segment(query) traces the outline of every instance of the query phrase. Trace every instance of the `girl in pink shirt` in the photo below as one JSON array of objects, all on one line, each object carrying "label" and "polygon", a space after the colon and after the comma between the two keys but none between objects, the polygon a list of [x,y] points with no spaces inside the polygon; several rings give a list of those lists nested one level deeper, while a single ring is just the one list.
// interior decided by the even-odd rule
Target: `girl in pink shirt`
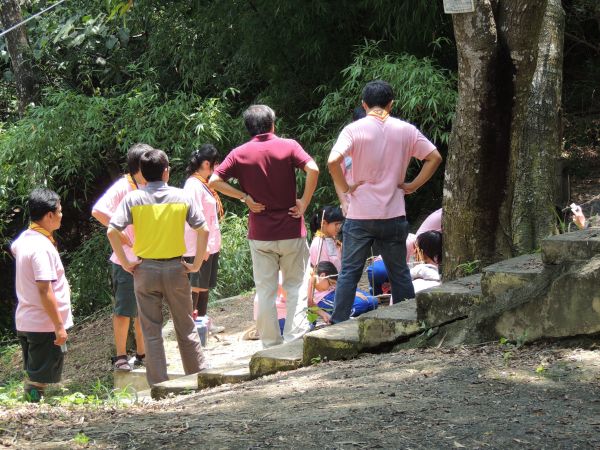
[{"label": "girl in pink shirt", "polygon": [[[218,262],[221,245],[221,236],[219,222],[224,213],[221,201],[217,192],[209,188],[208,181],[215,168],[218,157],[217,149],[212,144],[204,144],[199,149],[192,152],[186,171],[188,177],[183,188],[192,198],[204,215],[209,231],[209,240],[203,264],[198,272],[190,274],[190,281],[192,288],[192,295],[194,319],[202,320],[213,333],[223,331],[223,328],[210,323],[207,313],[207,309],[209,294],[209,289],[216,287],[217,282]],[[185,231],[186,252],[184,256],[193,259],[196,251],[196,245],[197,233],[186,224]]]},{"label": "girl in pink shirt", "polygon": [[[341,244],[337,237],[341,229],[344,219],[341,208],[337,206],[326,206],[314,215],[310,223],[310,227],[313,237],[309,250],[311,267],[315,267],[321,262],[331,262],[339,272],[341,269]],[[315,301],[317,304],[328,292],[318,291],[314,293]]]},{"label": "girl in pink shirt", "polygon": [[341,244],[337,238],[344,220],[341,208],[337,206],[326,206],[314,215],[310,223],[310,228],[313,235],[313,239],[310,246],[310,258],[311,266],[315,266],[321,261],[328,261],[333,263],[339,271],[341,268]]}]

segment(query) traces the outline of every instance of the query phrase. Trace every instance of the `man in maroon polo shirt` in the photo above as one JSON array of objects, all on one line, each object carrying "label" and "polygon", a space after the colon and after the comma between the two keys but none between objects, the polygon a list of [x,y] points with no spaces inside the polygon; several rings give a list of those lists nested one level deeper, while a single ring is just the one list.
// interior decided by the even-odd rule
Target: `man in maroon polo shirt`
[{"label": "man in maroon polo shirt", "polygon": [[[250,141],[232,150],[211,176],[209,185],[216,190],[246,203],[250,211],[248,236],[253,264],[253,272],[258,300],[257,328],[264,348],[291,341],[302,336],[309,329],[306,317],[307,301],[307,289],[303,282],[309,256],[303,215],[309,204],[317,184],[319,170],[315,162],[295,140],[278,138],[274,133],[275,112],[267,105],[252,105],[243,114],[245,126],[252,137]],[[275,302],[277,295],[279,269],[283,276],[283,287],[287,294],[287,312],[283,338],[280,333]],[[296,168],[307,172],[304,192],[301,198],[296,198]],[[231,178],[238,179],[240,190],[227,182]]]}]

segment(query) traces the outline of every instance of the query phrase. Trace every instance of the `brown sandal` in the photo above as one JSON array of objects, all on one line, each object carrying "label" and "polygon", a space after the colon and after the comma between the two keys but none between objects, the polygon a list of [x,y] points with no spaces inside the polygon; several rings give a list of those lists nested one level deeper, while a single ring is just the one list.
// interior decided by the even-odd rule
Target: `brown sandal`
[{"label": "brown sandal", "polygon": [[130,366],[126,356],[121,356],[117,357],[114,363],[113,367],[115,371],[130,371],[132,370],[131,366]]}]

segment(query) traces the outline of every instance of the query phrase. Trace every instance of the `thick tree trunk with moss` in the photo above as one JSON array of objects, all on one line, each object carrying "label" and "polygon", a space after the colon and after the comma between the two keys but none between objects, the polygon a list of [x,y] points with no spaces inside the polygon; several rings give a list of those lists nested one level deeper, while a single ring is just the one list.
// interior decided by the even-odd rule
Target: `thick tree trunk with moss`
[{"label": "thick tree trunk with moss", "polygon": [[[26,26],[21,26],[5,35],[7,45],[7,49],[10,56],[12,69],[14,76],[19,104],[19,113],[23,113],[28,105],[36,100],[39,93],[35,75],[31,59],[31,51],[27,36]],[[7,29],[16,24],[22,21],[22,17],[19,0],[3,0],[0,4],[0,18],[4,29]]]},{"label": "thick tree trunk with moss", "polygon": [[562,9],[556,0],[483,0],[476,3],[476,12],[454,15],[453,20],[458,52],[459,78],[459,98],[449,148],[444,187],[444,274],[447,279],[461,275],[460,264],[480,260],[482,265],[533,250],[538,246],[539,239],[552,232],[554,221],[553,207],[558,190],[557,159],[560,151],[559,116],[562,62]]},{"label": "thick tree trunk with moss", "polygon": [[522,120],[514,124],[512,129],[510,173],[508,175],[512,189],[512,197],[507,195],[502,209],[503,237],[510,233],[510,238],[504,242],[512,255],[526,253],[539,248],[543,238],[556,232],[556,219],[554,208],[560,195],[560,185],[559,162],[562,138],[562,113],[561,100],[562,78],[562,57],[564,26],[564,15],[560,0],[548,0],[538,42],[536,66],[532,78],[527,87],[527,97],[522,100]]}]

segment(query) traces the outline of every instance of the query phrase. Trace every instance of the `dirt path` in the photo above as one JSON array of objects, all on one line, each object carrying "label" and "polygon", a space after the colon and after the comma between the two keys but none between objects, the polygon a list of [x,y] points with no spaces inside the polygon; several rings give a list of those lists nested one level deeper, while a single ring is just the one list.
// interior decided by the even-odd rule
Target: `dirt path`
[{"label": "dirt path", "polygon": [[368,355],[353,361],[325,363],[291,372],[278,374],[239,385],[223,386],[198,393],[125,409],[90,409],[28,406],[0,411],[0,445],[16,448],[62,448],[75,446],[72,439],[80,431],[90,438],[89,446],[95,448],[316,448],[536,448],[600,448],[600,351],[537,346],[512,351],[512,355],[504,357],[505,347],[493,345],[469,348],[407,351],[392,354]]}]

